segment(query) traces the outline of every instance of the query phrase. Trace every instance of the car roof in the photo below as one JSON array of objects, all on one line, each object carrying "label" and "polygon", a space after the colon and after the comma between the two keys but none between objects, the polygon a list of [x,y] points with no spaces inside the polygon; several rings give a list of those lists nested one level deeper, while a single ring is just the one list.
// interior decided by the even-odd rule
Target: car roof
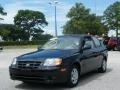
[{"label": "car roof", "polygon": [[69,34],[65,35],[57,36],[59,37],[79,37],[77,38],[86,37],[91,37],[91,35],[83,34]]}]

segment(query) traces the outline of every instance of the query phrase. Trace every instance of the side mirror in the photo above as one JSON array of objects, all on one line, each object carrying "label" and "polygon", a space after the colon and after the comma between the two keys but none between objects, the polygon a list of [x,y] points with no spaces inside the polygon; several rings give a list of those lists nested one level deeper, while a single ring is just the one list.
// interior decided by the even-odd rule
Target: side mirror
[{"label": "side mirror", "polygon": [[107,42],[103,41],[103,44],[105,45],[109,44]]},{"label": "side mirror", "polygon": [[91,49],[91,45],[87,45],[83,47],[83,50],[86,50]]},{"label": "side mirror", "polygon": [[37,50],[40,50],[42,48],[39,46],[38,45]]},{"label": "side mirror", "polygon": [[39,47],[38,45],[37,50],[40,51],[45,50],[43,49],[42,49],[40,45]]}]

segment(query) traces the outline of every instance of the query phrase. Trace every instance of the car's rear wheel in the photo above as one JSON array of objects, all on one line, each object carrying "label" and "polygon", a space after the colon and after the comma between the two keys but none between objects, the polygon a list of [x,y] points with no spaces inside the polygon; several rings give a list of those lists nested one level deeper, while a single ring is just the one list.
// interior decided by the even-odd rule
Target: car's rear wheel
[{"label": "car's rear wheel", "polygon": [[70,79],[68,81],[68,85],[71,87],[73,87],[77,85],[79,81],[80,76],[80,72],[77,66],[73,66],[70,71],[68,79]]},{"label": "car's rear wheel", "polygon": [[119,50],[118,49],[116,45],[113,49],[115,51]]},{"label": "car's rear wheel", "polygon": [[107,61],[104,59],[102,62],[102,64],[100,68],[97,70],[102,73],[106,72],[107,68]]},{"label": "car's rear wheel", "polygon": [[21,81],[25,84],[33,84],[35,82],[25,81]]}]

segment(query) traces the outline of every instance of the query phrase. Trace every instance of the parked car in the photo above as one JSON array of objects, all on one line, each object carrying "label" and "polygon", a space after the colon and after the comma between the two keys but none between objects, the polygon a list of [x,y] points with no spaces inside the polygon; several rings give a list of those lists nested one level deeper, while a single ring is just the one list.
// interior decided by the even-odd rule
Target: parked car
[{"label": "parked car", "polygon": [[120,38],[119,40],[119,44],[117,46],[117,50],[120,51]]},{"label": "parked car", "polygon": [[80,77],[80,75],[82,75],[86,73],[94,70],[98,70],[100,72],[106,72],[107,66],[107,59],[108,55],[107,50],[101,43],[98,39],[92,36],[86,35],[66,35],[64,36],[58,36],[57,38],[53,38],[44,45],[37,51],[36,51],[19,56],[15,58],[9,68],[10,76],[12,80],[18,80],[22,81],[26,83],[31,82],[50,83],[64,83],[66,82],[69,86],[73,87],[77,85],[79,81]]},{"label": "parked car", "polygon": [[106,38],[104,42],[106,43],[107,47],[108,50],[112,50],[117,51],[115,50],[120,50],[120,36],[117,40],[117,37],[109,37],[107,38]]},{"label": "parked car", "polygon": [[3,50],[2,46],[1,48],[0,46],[0,50]]}]

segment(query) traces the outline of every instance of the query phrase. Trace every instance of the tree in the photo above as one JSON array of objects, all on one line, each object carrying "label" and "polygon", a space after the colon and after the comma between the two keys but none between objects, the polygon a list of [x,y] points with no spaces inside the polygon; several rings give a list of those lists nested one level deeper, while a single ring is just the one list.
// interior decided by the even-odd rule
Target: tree
[{"label": "tree", "polygon": [[[5,40],[5,41],[15,41],[19,39],[19,34],[21,33],[16,31],[15,26],[11,24],[2,24],[0,25],[0,36],[2,36],[4,41]],[[17,33],[16,32],[17,32]]]},{"label": "tree", "polygon": [[2,36],[3,40],[6,41],[18,41],[19,39],[22,40],[26,40],[24,39],[25,37],[25,33],[20,29],[15,27],[15,25],[11,24],[1,24],[0,27],[0,36]]},{"label": "tree", "polygon": [[[118,29],[120,29],[120,2],[118,1],[107,7],[107,9],[104,12],[103,20],[105,25],[106,25],[109,29],[112,29],[117,31],[117,34],[118,34]],[[118,36],[118,35],[117,36]]]},{"label": "tree", "polygon": [[[6,15],[8,13],[4,12],[4,9],[3,8],[0,4],[0,14],[2,15]],[[0,20],[3,20],[3,18],[0,18]]]},{"label": "tree", "polygon": [[[17,41],[22,40],[20,41],[26,40],[26,33],[22,30],[21,29],[16,27],[15,25],[11,24],[1,24],[0,27],[0,36],[2,36],[3,40],[6,41]],[[34,34],[32,40],[43,40],[43,42],[46,41],[52,37],[51,35],[47,34],[42,34],[38,32],[39,33]]]},{"label": "tree", "polygon": [[46,41],[53,37],[53,36],[49,34],[42,34],[44,35],[39,34],[41,35],[37,34],[33,36],[35,37],[32,38],[32,40],[41,40]]},{"label": "tree", "polygon": [[80,3],[76,3],[75,6],[72,7],[68,13],[67,16],[69,18],[69,22],[68,20],[67,22],[63,27],[63,33],[66,34],[78,34],[85,33],[83,34],[87,33],[96,34],[100,35],[104,33],[106,33],[106,29],[101,22],[101,17],[99,16],[94,15],[96,14],[91,14],[90,11],[90,9],[85,8],[85,7],[84,5]]},{"label": "tree", "polygon": [[23,31],[26,37],[24,38],[27,40],[29,40],[30,37],[37,33],[43,33],[44,32],[42,28],[43,28],[48,25],[48,24],[43,13],[38,11],[26,10],[19,10],[18,13],[14,18],[14,22],[15,26]]}]

